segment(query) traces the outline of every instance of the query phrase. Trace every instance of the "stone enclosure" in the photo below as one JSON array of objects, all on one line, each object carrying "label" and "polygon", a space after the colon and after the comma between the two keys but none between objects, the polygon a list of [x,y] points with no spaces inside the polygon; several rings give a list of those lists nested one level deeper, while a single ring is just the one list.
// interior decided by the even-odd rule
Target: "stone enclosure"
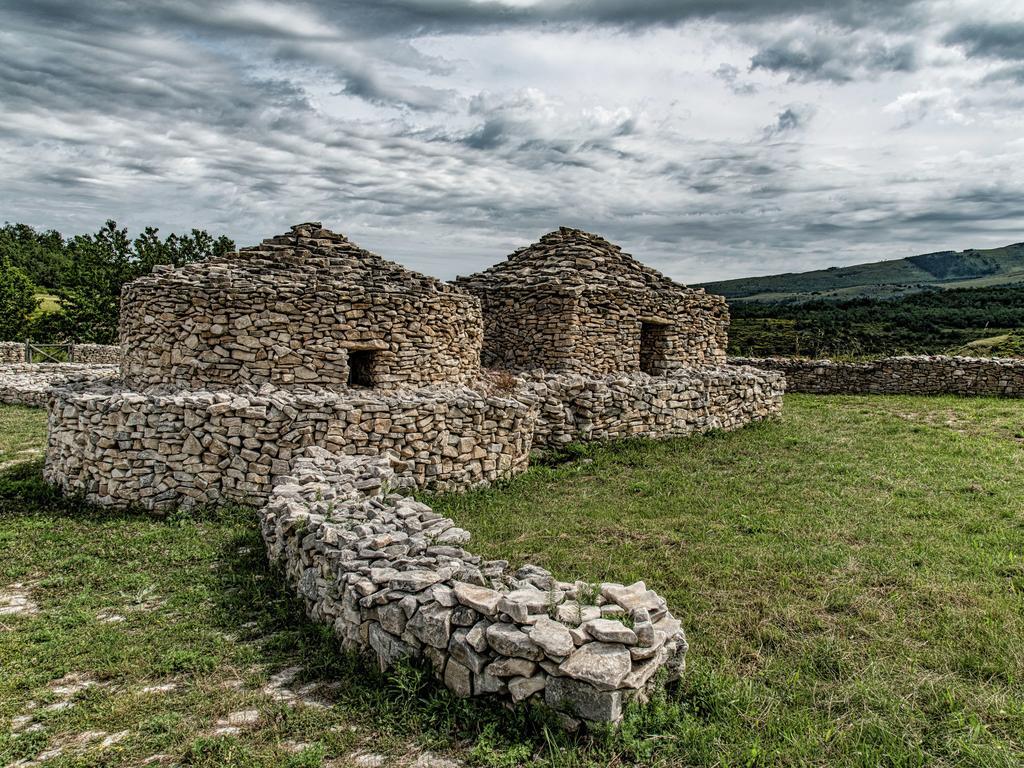
[{"label": "stone enclosure", "polygon": [[782,374],[724,364],[728,314],[723,300],[676,284],[596,236],[564,228],[482,274],[449,285],[392,264],[313,222],[226,257],[156,272],[125,287],[122,298],[121,373],[110,380],[69,382],[51,390],[45,476],[51,483],[100,504],[158,509],[232,500],[257,506],[270,556],[282,564],[315,619],[331,623],[344,644],[373,650],[385,666],[406,655],[426,655],[443,681],[459,695],[496,694],[518,701],[535,696],[572,719],[615,721],[630,698],[644,695],[658,669],[678,675],[687,644],[663,600],[645,587],[559,582],[541,569],[483,562],[461,549],[469,534],[396,490],[460,491],[509,478],[528,468],[531,452],[582,441],[674,437],[741,426],[779,412],[785,383]]}]

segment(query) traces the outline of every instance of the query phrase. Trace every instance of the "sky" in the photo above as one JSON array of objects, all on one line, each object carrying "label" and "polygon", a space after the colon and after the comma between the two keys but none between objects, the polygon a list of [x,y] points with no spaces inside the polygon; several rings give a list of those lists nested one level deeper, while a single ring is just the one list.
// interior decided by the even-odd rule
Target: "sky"
[{"label": "sky", "polygon": [[1024,240],[1024,5],[1020,0],[591,0],[313,0],[309,2],[166,0],[0,0],[0,219],[73,234],[94,231],[111,217],[134,233],[152,225],[166,233],[200,227],[248,245],[313,219],[389,259],[446,279],[486,267],[560,225],[602,234],[648,264],[685,283],[811,269],[953,249],[994,247]]}]

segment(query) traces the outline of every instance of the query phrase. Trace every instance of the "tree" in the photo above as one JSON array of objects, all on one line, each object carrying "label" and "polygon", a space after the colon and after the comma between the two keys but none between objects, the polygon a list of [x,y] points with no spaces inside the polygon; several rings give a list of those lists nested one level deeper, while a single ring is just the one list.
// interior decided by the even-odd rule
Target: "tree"
[{"label": "tree", "polygon": [[66,267],[62,272],[59,291],[63,320],[60,327],[65,338],[79,342],[108,344],[117,342],[120,294],[123,284],[139,275],[138,260],[126,228],[119,229],[114,221],[108,221],[95,235],[77,235],[67,244],[68,256]]},{"label": "tree", "polygon": [[0,230],[0,259],[8,259],[11,265],[22,270],[36,287],[52,289],[57,287],[60,272],[66,257],[63,236],[57,231],[38,232],[28,225],[17,223],[6,223]]},{"label": "tree", "polygon": [[[151,271],[158,264],[178,266],[210,258],[220,257],[235,249],[233,241],[224,236],[214,237],[204,230],[193,229],[186,235],[171,234],[162,240],[156,228],[148,227],[134,240],[130,239],[126,228],[119,228],[115,221],[107,221],[95,235],[77,235],[66,242],[57,231],[39,232],[24,224],[5,224],[0,230],[0,258],[27,278],[30,286],[46,287],[58,295],[61,304],[59,311],[37,317],[32,326],[35,337],[49,341],[63,340],[79,342],[112,343],[116,341],[121,290],[126,283]],[[3,327],[17,325],[18,331],[8,331],[21,339],[30,329],[17,315],[5,311]],[[7,279],[3,289],[13,292],[15,284]],[[35,311],[38,301],[29,312]]]},{"label": "tree", "polygon": [[31,317],[41,303],[36,299],[33,284],[24,271],[15,266],[6,258],[0,258],[0,340],[21,340],[25,338],[31,323]]}]

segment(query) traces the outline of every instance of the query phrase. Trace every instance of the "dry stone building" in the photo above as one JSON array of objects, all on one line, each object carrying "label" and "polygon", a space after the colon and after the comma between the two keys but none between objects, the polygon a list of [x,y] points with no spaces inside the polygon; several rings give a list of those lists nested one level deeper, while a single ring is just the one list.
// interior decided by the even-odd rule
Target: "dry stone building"
[{"label": "dry stone building", "polygon": [[615,372],[642,372],[658,376],[682,368],[724,364],[727,341],[728,311],[724,298],[686,287],[642,264],[603,237],[564,227],[543,237],[535,244],[512,253],[505,261],[472,276],[457,278],[456,284],[481,299],[484,323],[483,365],[514,370],[569,371],[593,375]]},{"label": "dry stone building", "polygon": [[353,386],[391,388],[469,381],[477,375],[482,334],[478,302],[468,295],[439,280],[413,272],[364,250],[318,223],[308,223],[223,258],[195,263],[178,269],[162,267],[128,285],[122,296],[121,339],[125,354],[123,371],[125,382],[137,387],[168,384],[187,389],[269,384],[282,388],[311,387],[335,390]]},{"label": "dry stone building", "polygon": [[[456,491],[494,482],[526,470],[533,446],[548,448],[579,440],[677,436],[744,425],[778,412],[784,387],[782,374],[722,365],[727,317],[723,299],[678,286],[596,236],[564,229],[508,260],[509,267],[449,285],[385,261],[314,222],[224,258],[161,271],[128,285],[122,295],[121,376],[107,380],[67,382],[50,390],[46,479],[99,504],[155,509],[235,500],[261,508],[261,528],[271,557],[282,564],[313,618],[329,623],[344,645],[373,650],[384,667],[407,655],[423,655],[457,695],[498,695],[517,701],[538,698],[573,720],[617,721],[629,699],[642,698],[659,670],[676,676],[683,667],[686,639],[663,599],[640,582],[630,586],[561,582],[534,566],[512,571],[501,561],[486,562],[462,549],[469,532],[394,489]],[[516,378],[480,368],[485,331],[484,363],[531,370]]]}]

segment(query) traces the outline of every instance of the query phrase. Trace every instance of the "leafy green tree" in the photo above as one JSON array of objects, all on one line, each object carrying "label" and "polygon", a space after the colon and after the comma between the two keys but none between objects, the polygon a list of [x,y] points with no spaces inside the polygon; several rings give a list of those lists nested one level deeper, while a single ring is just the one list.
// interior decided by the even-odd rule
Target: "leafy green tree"
[{"label": "leafy green tree", "polygon": [[108,221],[95,235],[77,235],[67,244],[68,261],[61,275],[59,291],[63,320],[61,324],[62,336],[67,339],[86,343],[112,343],[116,342],[121,287],[138,274],[137,260],[126,228],[118,228],[114,221]]},{"label": "leafy green tree", "polygon": [[234,249],[234,242],[223,236],[214,238],[204,230],[193,229],[190,234],[179,236],[173,233],[161,241],[157,229],[148,226],[134,241],[130,239],[126,228],[118,228],[115,221],[109,221],[94,235],[78,235],[66,244],[67,259],[60,277],[58,291],[61,298],[62,320],[59,325],[61,337],[79,342],[116,343],[121,290],[126,283],[151,271],[158,264],[178,266],[223,255]]},{"label": "leafy green tree", "polygon": [[54,289],[58,286],[59,276],[66,257],[63,235],[56,231],[38,232],[29,225],[17,223],[6,223],[0,230],[0,259],[7,259],[14,266],[22,270],[35,285],[40,288]]},{"label": "leafy green tree", "polygon": [[36,310],[40,302],[35,296],[34,286],[28,276],[6,258],[0,258],[0,340],[12,341],[24,339],[29,329],[32,315]]}]

